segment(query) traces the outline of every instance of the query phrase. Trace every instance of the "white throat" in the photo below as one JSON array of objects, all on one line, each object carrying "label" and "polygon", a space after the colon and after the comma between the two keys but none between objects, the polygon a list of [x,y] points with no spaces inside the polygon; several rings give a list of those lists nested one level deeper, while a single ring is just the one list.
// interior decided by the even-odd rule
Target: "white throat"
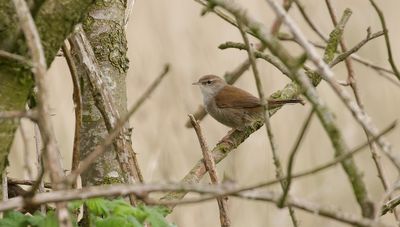
[{"label": "white throat", "polygon": [[225,85],[223,86],[214,87],[206,86],[201,86],[200,88],[203,95],[203,101],[205,105],[208,105],[210,101],[212,101],[214,98]]}]

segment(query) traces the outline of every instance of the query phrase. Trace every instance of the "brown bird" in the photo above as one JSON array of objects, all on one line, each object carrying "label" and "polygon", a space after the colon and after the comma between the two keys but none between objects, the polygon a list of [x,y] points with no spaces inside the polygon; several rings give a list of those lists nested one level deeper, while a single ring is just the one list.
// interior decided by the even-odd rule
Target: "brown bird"
[{"label": "brown bird", "polygon": [[[206,111],[215,119],[219,122],[229,127],[240,130],[263,118],[263,109],[261,100],[244,90],[228,84],[220,77],[213,75],[205,75],[192,85],[199,85],[200,88],[203,95],[203,100]],[[303,101],[299,99],[288,99],[286,100],[268,100],[268,107],[271,109],[281,106],[287,103],[300,103]]]}]

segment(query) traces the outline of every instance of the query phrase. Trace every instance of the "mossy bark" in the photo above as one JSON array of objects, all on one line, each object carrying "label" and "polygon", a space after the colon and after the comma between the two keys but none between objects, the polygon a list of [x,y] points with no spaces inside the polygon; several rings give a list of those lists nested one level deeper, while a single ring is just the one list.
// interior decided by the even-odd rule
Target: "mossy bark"
[{"label": "mossy bark", "polygon": [[[67,35],[71,33],[75,24],[77,24],[86,13],[89,5],[92,4],[93,0],[49,0],[45,1],[35,1],[35,5],[31,8],[38,31],[41,38],[48,66],[50,65]],[[20,64],[11,60],[0,58],[0,111],[23,110],[30,94],[34,83],[29,67]],[[14,6],[11,1],[0,1],[0,49],[21,55],[29,59],[25,40],[19,28]],[[0,120],[0,173],[2,173],[7,163],[7,159],[11,144],[13,140],[14,134],[19,124],[19,121],[5,120]]]},{"label": "mossy bark", "polygon": [[[83,27],[92,47],[100,69],[103,73],[103,81],[110,91],[120,116],[124,115],[127,111],[127,103],[126,84],[125,80],[129,62],[127,58],[127,43],[124,28],[125,2],[117,0],[107,1],[99,0],[89,8],[88,17],[84,19]],[[85,75],[85,70],[80,70],[78,62],[78,70],[81,83],[82,95],[83,103],[80,152],[82,160],[91,152],[92,148],[99,144],[108,133],[107,129],[102,116],[95,104],[89,81]],[[91,168],[81,175],[83,185],[94,185],[120,183],[124,181],[114,148],[111,145],[106,152],[94,162]]]}]

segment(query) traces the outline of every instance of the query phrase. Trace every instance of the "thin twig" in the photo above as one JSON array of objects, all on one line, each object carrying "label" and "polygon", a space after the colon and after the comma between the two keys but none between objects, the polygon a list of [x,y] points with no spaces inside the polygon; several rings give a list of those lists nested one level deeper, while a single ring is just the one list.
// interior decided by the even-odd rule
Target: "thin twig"
[{"label": "thin twig", "polygon": [[170,69],[170,65],[168,64],[167,63],[164,67],[163,71],[152,83],[140,97],[135,103],[129,112],[131,116],[132,117],[145,101],[147,99],[148,99],[158,86],[161,82],[163,78],[167,75]]},{"label": "thin twig", "polygon": [[4,111],[0,112],[0,120],[3,119],[14,119],[23,118],[27,118],[33,121],[36,121],[37,119],[37,112],[34,108],[33,110],[21,111]]},{"label": "thin twig", "polygon": [[0,50],[0,57],[5,58],[11,59],[19,62],[29,67],[32,67],[32,62],[24,57],[20,55],[11,53],[3,50]]},{"label": "thin twig", "polygon": [[2,201],[4,201],[8,200],[8,184],[7,173],[7,169],[8,168],[4,169],[2,176]]},{"label": "thin twig", "polygon": [[[219,181],[216,169],[216,165],[214,161],[214,159],[208,148],[208,146],[204,137],[200,126],[197,121],[194,117],[193,115],[189,115],[189,117],[192,123],[198,138],[201,148],[205,165],[208,172],[210,176],[211,182],[213,184],[219,184]],[[225,227],[229,227],[231,224],[228,213],[228,199],[227,195],[222,197],[217,197],[218,207],[219,207],[220,219],[221,226]]]},{"label": "thin twig", "polygon": [[[40,131],[36,123],[33,125],[34,129],[35,148],[36,161],[36,165],[37,173],[45,172],[44,171],[43,167],[42,150],[42,143],[41,138]],[[44,182],[42,180],[39,184],[38,192],[45,192],[44,186]],[[46,207],[42,205],[40,209],[43,214],[46,212]]]},{"label": "thin twig", "polygon": [[395,63],[392,55],[392,51],[389,37],[388,30],[386,25],[385,18],[383,13],[375,2],[374,0],[369,0],[373,7],[377,13],[381,23],[382,28],[384,33],[385,41],[387,49],[388,55],[388,60],[396,77],[400,80],[400,73]]},{"label": "thin twig", "polygon": [[301,14],[306,21],[309,26],[320,38],[326,42],[328,41],[328,39],[320,30],[308,16],[303,6],[300,2],[299,0],[293,0],[298,8]]},{"label": "thin twig", "polygon": [[[56,190],[62,189],[64,186],[62,182],[64,175],[59,154],[59,152],[53,128],[48,114],[49,112],[48,93],[45,74],[47,69],[46,61],[39,34],[29,9],[25,1],[23,0],[13,0],[23,33],[24,33],[26,41],[32,57],[32,61],[34,66],[33,71],[38,92],[37,96],[38,100],[37,109],[38,107],[38,124],[43,138],[47,163],[54,188]],[[69,217],[68,211],[65,203],[56,203],[57,211],[57,215],[60,227],[68,227],[72,226]]]},{"label": "thin twig", "polygon": [[[80,158],[80,137],[81,139],[80,131],[82,124],[82,98],[80,85],[78,75],[77,69],[72,57],[70,51],[64,42],[62,46],[62,50],[70,71],[71,77],[73,84],[73,98],[75,109],[74,107],[75,117],[75,125],[74,134],[73,147],[72,160],[71,171],[77,169],[79,164]],[[73,188],[77,188],[77,183],[76,180],[73,184]]]},{"label": "thin twig", "polygon": [[[12,184],[23,185],[31,186],[35,184],[37,182],[33,180],[25,180],[13,178],[9,177],[8,180],[8,184]],[[49,189],[51,189],[52,188],[51,183],[44,183],[44,187],[45,187]],[[42,192],[44,192],[43,190]]]},{"label": "thin twig", "polygon": [[370,29],[369,27],[367,30],[367,34],[366,38],[361,41],[352,48],[349,50],[344,51],[342,50],[341,54],[337,56],[334,60],[329,63],[329,64],[331,67],[335,65],[344,60],[349,58],[349,56],[354,56],[353,54],[356,52],[368,42],[383,35],[384,33],[381,31],[371,34]]},{"label": "thin twig", "polygon": [[[256,63],[256,59],[254,55],[252,47],[251,47],[247,36],[244,31],[241,17],[237,17],[237,21],[239,30],[244,41],[253,73],[255,80],[259,97],[263,105],[263,118],[265,123],[268,139],[271,149],[276,173],[276,177],[279,178],[284,175],[281,164],[278,154],[277,150],[277,146],[272,129],[268,112],[269,108],[268,107],[268,102],[264,101],[265,97],[261,81]],[[290,206],[288,207],[293,226],[298,226],[298,222],[293,209]],[[283,191],[285,190],[287,185],[285,180],[281,181],[281,186]]]},{"label": "thin twig", "polygon": [[283,194],[279,203],[278,204],[279,207],[281,207],[285,204],[285,200],[286,200],[289,193],[290,188],[292,180],[292,171],[294,164],[294,159],[300,145],[303,140],[304,137],[306,132],[309,127],[312,117],[314,114],[314,109],[312,109],[308,115],[308,116],[303,124],[303,125],[294,145],[290,153],[289,157],[287,170],[286,185]]},{"label": "thin twig", "polygon": [[[392,199],[393,193],[400,188],[400,178],[399,178],[390,186],[388,186],[388,187],[383,195],[382,197],[381,195],[381,199],[376,202],[376,207],[384,208],[385,202]],[[378,220],[381,215],[382,211],[377,209],[376,211],[375,218],[373,219]],[[397,222],[398,222],[397,210],[396,207],[393,207],[392,210],[391,210],[394,215]]]},{"label": "thin twig", "polygon": [[397,196],[384,204],[381,209],[381,213],[379,214],[384,215],[387,213],[391,211],[399,205],[400,205],[400,195]]}]

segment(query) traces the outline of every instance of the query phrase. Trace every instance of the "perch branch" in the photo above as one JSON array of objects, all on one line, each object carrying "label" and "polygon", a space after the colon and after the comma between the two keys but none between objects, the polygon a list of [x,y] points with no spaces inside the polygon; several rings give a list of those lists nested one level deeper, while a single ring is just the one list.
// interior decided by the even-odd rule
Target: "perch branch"
[{"label": "perch branch", "polygon": [[[219,181],[214,160],[208,148],[208,146],[204,137],[200,126],[197,121],[194,117],[193,115],[189,115],[189,117],[191,121],[196,133],[201,147],[204,163],[207,170],[209,174],[211,181],[211,183],[216,185],[219,184]],[[221,226],[225,227],[229,227],[231,224],[228,214],[228,197],[226,196],[220,196],[222,197],[217,197],[218,207],[219,205],[220,220]]]}]

